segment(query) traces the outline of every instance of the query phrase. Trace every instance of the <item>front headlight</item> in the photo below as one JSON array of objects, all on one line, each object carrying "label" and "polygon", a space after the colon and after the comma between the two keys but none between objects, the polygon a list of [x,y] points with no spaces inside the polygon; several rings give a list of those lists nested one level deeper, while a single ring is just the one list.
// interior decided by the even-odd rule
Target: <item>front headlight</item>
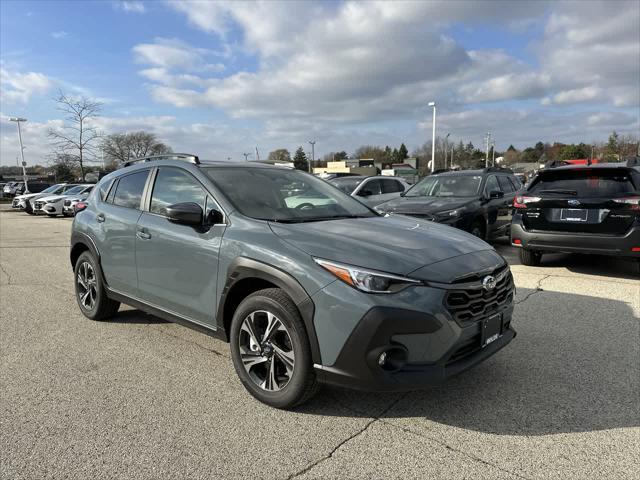
[{"label": "front headlight", "polygon": [[412,285],[418,285],[423,283],[421,281],[391,274],[369,270],[358,267],[337,263],[321,259],[314,258],[315,262],[341,280],[351,286],[367,293],[396,293]]},{"label": "front headlight", "polygon": [[446,219],[459,217],[462,213],[462,209],[452,209],[454,210],[450,210],[438,213],[437,216],[442,219]]},{"label": "front headlight", "polygon": [[57,198],[50,199],[46,202],[49,203],[56,203],[60,201],[61,199],[62,201],[62,197],[59,197]]}]

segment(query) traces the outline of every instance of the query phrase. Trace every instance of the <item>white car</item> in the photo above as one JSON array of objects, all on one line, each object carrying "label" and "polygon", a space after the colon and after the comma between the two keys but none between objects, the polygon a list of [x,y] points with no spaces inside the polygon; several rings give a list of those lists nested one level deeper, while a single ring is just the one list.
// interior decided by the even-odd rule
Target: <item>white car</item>
[{"label": "white car", "polygon": [[73,199],[82,194],[90,192],[94,185],[92,184],[81,184],[65,190],[63,195],[52,195],[38,198],[33,204],[33,209],[34,213],[43,213],[51,217],[64,214],[63,208],[65,199]]},{"label": "white car", "polygon": [[32,213],[32,204],[27,202],[33,202],[39,198],[49,196],[56,194],[63,194],[65,190],[72,188],[75,184],[60,183],[51,186],[40,192],[20,195],[14,197],[12,204],[12,208],[24,210],[31,214]]},{"label": "white car", "polygon": [[397,197],[398,197],[411,186],[402,178],[387,176],[346,176],[335,178],[328,181],[330,183],[349,195],[357,199],[368,206],[373,208],[375,206]]},{"label": "white car", "polygon": [[92,188],[90,188],[82,193],[78,195],[70,195],[66,196],[63,202],[63,210],[62,214],[66,217],[75,215],[75,207],[77,203],[85,201],[88,197],[90,192],[91,192]]}]

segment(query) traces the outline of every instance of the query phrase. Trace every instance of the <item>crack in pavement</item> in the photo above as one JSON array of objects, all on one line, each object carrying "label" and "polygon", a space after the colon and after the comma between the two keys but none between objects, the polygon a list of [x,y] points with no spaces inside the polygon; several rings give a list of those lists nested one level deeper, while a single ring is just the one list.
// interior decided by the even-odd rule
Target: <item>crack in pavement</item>
[{"label": "crack in pavement", "polygon": [[546,275],[538,281],[534,290],[526,295],[523,299],[517,302],[514,302],[514,305],[518,305],[523,303],[529,299],[529,298],[537,293],[544,291],[541,285],[543,281],[553,276],[553,275],[548,274],[550,275]]},{"label": "crack in pavement", "polygon": [[377,421],[380,421],[382,416],[388,412],[396,405],[407,396],[410,392],[403,394],[398,398],[393,401],[377,416],[375,416],[360,429],[342,441],[337,445],[326,455],[313,462],[301,470],[286,477],[286,480],[291,480],[307,473],[320,464],[327,460],[331,459],[336,452],[344,445],[362,434],[372,425]]},{"label": "crack in pavement", "polygon": [[381,419],[380,422],[393,428],[399,429],[403,431],[428,440],[438,444],[449,450],[460,454],[472,460],[497,469],[501,471],[515,476],[524,480],[531,480],[530,478],[509,470],[487,461],[477,456],[451,446],[443,441],[415,431],[403,426],[394,424]]},{"label": "crack in pavement", "polygon": [[0,262],[0,271],[1,271],[6,275],[7,279],[7,285],[13,285],[11,276],[5,269]]}]

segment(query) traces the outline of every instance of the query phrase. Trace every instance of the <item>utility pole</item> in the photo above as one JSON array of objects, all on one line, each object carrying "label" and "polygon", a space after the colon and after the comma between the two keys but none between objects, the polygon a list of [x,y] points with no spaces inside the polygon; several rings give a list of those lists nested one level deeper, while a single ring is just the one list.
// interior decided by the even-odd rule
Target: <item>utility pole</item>
[{"label": "utility pole", "polygon": [[245,158],[245,162],[249,161],[248,160],[248,156],[252,154],[250,153],[243,153],[243,154]]},{"label": "utility pole", "polygon": [[452,143],[451,150],[450,161],[450,165],[451,169],[453,168],[454,154],[454,146]]},{"label": "utility pole", "polygon": [[493,139],[492,144],[492,166],[496,167],[495,166],[495,139]]},{"label": "utility pole", "polygon": [[433,101],[428,103],[428,107],[429,106],[433,107],[432,133],[432,146],[431,173],[433,173],[435,169],[435,146],[436,124],[436,103]]},{"label": "utility pole", "polygon": [[489,143],[491,135],[490,131],[489,133],[488,131],[485,138],[486,149],[485,158],[485,168],[488,168],[489,150]]},{"label": "utility pole", "polygon": [[22,163],[23,179],[25,187],[24,193],[29,193],[27,181],[26,168],[26,163],[24,157],[24,148],[21,135],[21,128],[20,123],[28,120],[20,117],[11,117],[9,120],[17,123],[17,127],[19,138],[20,148],[20,152]]},{"label": "utility pole", "polygon": [[444,165],[445,171],[447,168],[447,162],[448,144],[448,139],[450,135],[448,132],[445,138],[444,153]]},{"label": "utility pole", "polygon": [[315,161],[315,149],[314,149],[316,142],[317,141],[313,140],[308,142],[312,147],[312,159],[310,163],[309,164],[309,173],[312,173],[312,166]]}]

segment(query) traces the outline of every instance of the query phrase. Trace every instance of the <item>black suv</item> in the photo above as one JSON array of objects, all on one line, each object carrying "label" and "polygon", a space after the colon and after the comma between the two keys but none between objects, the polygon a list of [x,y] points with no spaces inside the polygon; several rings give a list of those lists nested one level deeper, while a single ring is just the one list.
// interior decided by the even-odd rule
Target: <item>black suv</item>
[{"label": "black suv", "polygon": [[480,170],[449,171],[428,176],[403,193],[400,197],[382,204],[374,209],[380,213],[402,214],[449,225],[467,231],[480,238],[487,239],[508,234],[511,221],[513,199],[523,186],[510,169],[492,167]]},{"label": "black suv", "polygon": [[515,212],[511,229],[512,244],[520,249],[520,261],[526,265],[539,265],[543,252],[584,253],[633,257],[640,258],[640,168],[621,164],[599,164],[587,166],[565,166],[541,170],[524,194],[516,196],[514,203]]}]

